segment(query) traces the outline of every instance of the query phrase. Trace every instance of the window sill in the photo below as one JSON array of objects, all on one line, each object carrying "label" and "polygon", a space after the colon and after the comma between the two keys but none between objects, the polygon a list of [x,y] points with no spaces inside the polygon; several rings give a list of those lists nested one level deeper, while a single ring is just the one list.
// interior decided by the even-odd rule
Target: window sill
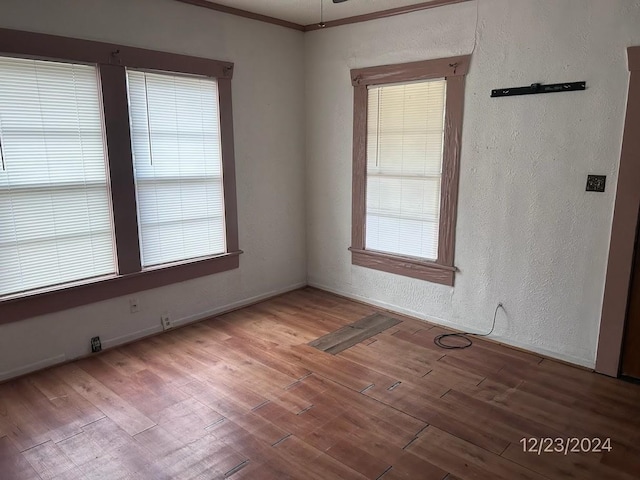
[{"label": "window sill", "polygon": [[113,276],[105,279],[82,284],[76,284],[59,289],[29,294],[29,295],[0,300],[0,324],[12,322],[72,308],[129,294],[140,291],[147,290],[204,276],[231,270],[239,267],[239,256],[243,251],[236,251],[212,257],[147,270],[130,274]]},{"label": "window sill", "polygon": [[357,249],[352,247],[348,249],[352,252],[352,264],[391,273],[410,277],[450,286],[454,285],[455,273],[457,269],[452,266],[448,266],[412,257],[407,257],[379,252]]}]

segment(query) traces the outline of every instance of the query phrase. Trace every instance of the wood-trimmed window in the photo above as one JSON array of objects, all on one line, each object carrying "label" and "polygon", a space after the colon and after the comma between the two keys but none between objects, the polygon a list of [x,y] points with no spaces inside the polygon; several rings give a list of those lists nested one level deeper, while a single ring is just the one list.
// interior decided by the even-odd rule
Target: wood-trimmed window
[{"label": "wood-trimmed window", "polygon": [[[0,324],[78,306],[236,268],[239,264],[239,253],[231,91],[233,63],[104,43],[4,29],[0,29],[0,57],[8,57],[59,62],[61,72],[66,64],[91,67],[99,79],[93,88],[100,113],[104,140],[106,180],[99,174],[97,184],[102,190],[106,181],[110,207],[114,262],[112,267],[100,267],[109,274],[95,276],[79,274],[78,281],[64,281],[59,285],[45,285],[0,297]],[[198,135],[208,137],[202,149],[215,149],[219,164],[201,169],[210,178],[200,178],[199,170],[189,165],[189,173],[171,177],[171,168],[144,179],[154,187],[178,182],[181,189],[188,183],[214,185],[201,188],[220,192],[213,208],[203,213],[215,218],[222,230],[212,242],[211,254],[197,254],[204,250],[188,245],[180,252],[156,256],[158,265],[144,259],[141,253],[141,234],[143,225],[139,224],[142,210],[138,209],[140,173],[135,174],[134,156],[137,147],[132,144],[131,114],[131,72],[138,72],[143,88],[147,89],[146,71],[157,82],[165,82],[179,98],[181,85],[192,91],[182,93],[203,102],[216,98],[217,105],[201,114],[211,116],[210,122],[201,124]],[[149,157],[171,156],[171,138],[195,134],[184,130],[172,134],[163,125],[155,130],[165,135],[157,141],[159,145],[154,153],[149,145]],[[62,85],[62,93],[55,91],[52,98],[56,101],[65,102],[64,84],[62,80],[53,87]],[[156,107],[158,122],[162,123],[171,108]],[[9,170],[12,152],[3,151],[3,170]],[[53,127],[51,138],[62,129],[50,120],[47,127],[33,126],[40,130]],[[58,158],[64,158],[64,142],[55,139]],[[80,99],[78,117],[84,120],[87,115]],[[152,109],[151,98],[145,89],[145,108]],[[16,189],[7,179],[5,188],[10,196]],[[183,145],[183,155],[195,152],[192,145]],[[152,235],[159,230],[167,236],[167,230],[152,224]],[[187,131],[194,125],[185,109]],[[152,211],[162,221],[170,214]],[[139,137],[153,140],[151,132],[143,132]],[[84,82],[86,92],[91,92],[91,81]],[[219,132],[204,132],[214,124]],[[28,155],[21,157],[16,154],[14,164],[22,157],[28,162]],[[103,203],[95,214],[103,216]],[[63,181],[52,189],[69,186]],[[95,157],[96,144],[95,140],[90,144]],[[19,189],[28,190],[33,187],[18,185]],[[90,125],[95,128],[96,121],[92,116]],[[163,103],[162,95],[157,95],[157,102]],[[92,205],[87,201],[90,218]],[[42,141],[50,149],[47,137]],[[147,118],[153,120],[152,114],[146,112]],[[82,138],[75,141],[82,147]],[[36,134],[46,137],[46,131]],[[199,92],[198,85],[206,83]],[[181,145],[175,144],[176,153]]]},{"label": "wood-trimmed window", "polygon": [[454,253],[460,150],[464,95],[464,79],[468,69],[470,55],[350,70],[354,92],[353,183],[352,198],[352,264],[452,286],[455,274]]}]

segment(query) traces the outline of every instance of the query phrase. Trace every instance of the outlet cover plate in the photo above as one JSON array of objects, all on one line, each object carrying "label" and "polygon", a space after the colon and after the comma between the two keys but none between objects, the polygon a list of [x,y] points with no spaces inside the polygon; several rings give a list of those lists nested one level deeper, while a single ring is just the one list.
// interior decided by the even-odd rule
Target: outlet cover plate
[{"label": "outlet cover plate", "polygon": [[605,192],[606,176],[604,175],[588,175],[586,187],[586,191],[599,192]]},{"label": "outlet cover plate", "polygon": [[130,309],[130,313],[135,313],[139,311],[139,300],[136,298],[131,298],[129,301]]},{"label": "outlet cover plate", "polygon": [[163,330],[167,330],[171,328],[172,328],[172,323],[169,314],[163,314],[161,317],[161,321],[163,329]]},{"label": "outlet cover plate", "polygon": [[97,336],[91,338],[91,349],[92,353],[96,353],[101,351],[102,349],[100,338],[101,337]]}]

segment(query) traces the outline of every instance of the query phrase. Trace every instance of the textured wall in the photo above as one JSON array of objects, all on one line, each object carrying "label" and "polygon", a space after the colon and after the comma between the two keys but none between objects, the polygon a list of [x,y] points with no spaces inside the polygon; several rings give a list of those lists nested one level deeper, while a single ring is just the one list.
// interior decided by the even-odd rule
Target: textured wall
[{"label": "textured wall", "polygon": [[[175,320],[185,322],[304,283],[308,269],[310,283],[363,300],[462,329],[488,329],[496,302],[503,301],[508,313],[499,317],[495,338],[592,367],[594,362],[628,78],[625,47],[640,44],[640,1],[634,0],[482,0],[444,7],[387,19],[304,34],[167,0],[1,0],[0,26],[125,44],[236,62],[233,90],[240,233],[241,269],[137,294],[142,311],[130,315],[126,297],[0,326],[0,380],[87,353],[90,336],[100,335],[107,347],[159,330],[159,314],[168,310]],[[456,252],[457,277],[454,289],[353,266],[347,249],[350,239],[352,100],[348,69],[470,53],[473,47],[477,13],[477,43],[467,81]],[[586,79],[588,91],[565,94],[489,99],[490,88]],[[608,174],[606,194],[583,192],[587,173]]]},{"label": "textured wall", "polygon": [[120,298],[28,320],[0,326],[0,380],[53,363],[88,353],[90,336],[99,335],[107,346],[160,330],[160,314],[167,310],[177,322],[193,320],[214,312],[305,283],[304,166],[303,33],[167,0],[1,0],[0,5],[0,26],[149,48],[234,62],[233,96],[240,244],[245,253],[240,258],[240,269],[136,294],[140,301],[141,311],[134,314],[129,313],[128,298]]},{"label": "textured wall", "polygon": [[[371,22],[312,32],[306,35],[307,199],[308,276],[311,284],[460,329],[483,331],[489,329],[496,302],[503,301],[507,315],[499,314],[494,339],[588,366],[594,366],[628,81],[626,46],[640,44],[640,2],[633,0],[479,0]],[[467,78],[455,263],[460,270],[453,288],[353,266],[347,249],[350,243],[352,95],[348,69],[466,54],[473,50],[477,15],[477,43]],[[586,80],[588,89],[583,92],[490,99],[491,88]],[[600,194],[584,192],[587,173],[607,174],[607,192]]]}]

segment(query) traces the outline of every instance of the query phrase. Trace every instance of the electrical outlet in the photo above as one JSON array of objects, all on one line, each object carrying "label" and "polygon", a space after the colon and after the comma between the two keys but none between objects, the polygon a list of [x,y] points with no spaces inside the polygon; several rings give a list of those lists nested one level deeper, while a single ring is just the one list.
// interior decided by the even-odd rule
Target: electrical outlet
[{"label": "electrical outlet", "polygon": [[172,328],[172,323],[170,315],[168,313],[164,313],[161,317],[161,322],[163,329],[163,330],[167,330],[171,328]]},{"label": "electrical outlet", "polygon": [[131,298],[129,301],[130,309],[130,313],[135,313],[139,311],[139,300],[136,298]]},{"label": "electrical outlet", "polygon": [[597,192],[604,192],[606,183],[606,175],[588,175],[586,187],[586,191]]},{"label": "electrical outlet", "polygon": [[92,353],[96,353],[101,351],[102,349],[100,338],[101,337],[97,336],[91,338],[91,349]]}]

